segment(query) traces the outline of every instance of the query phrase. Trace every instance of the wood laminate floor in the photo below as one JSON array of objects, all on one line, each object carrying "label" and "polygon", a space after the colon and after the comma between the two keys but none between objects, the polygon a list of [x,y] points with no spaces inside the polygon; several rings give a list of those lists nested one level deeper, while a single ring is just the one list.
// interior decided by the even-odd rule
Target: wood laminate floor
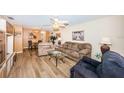
[{"label": "wood laminate floor", "polygon": [[75,66],[76,62],[74,62],[71,60],[67,58],[64,58],[64,62],[66,63],[64,63],[60,60],[59,60],[57,68],[55,65],[55,59],[52,58],[50,61],[48,56],[44,56],[40,57],[37,56],[35,51],[32,51],[32,52],[28,50],[25,50],[23,54],[18,54],[17,56],[17,60],[12,69],[10,72],[10,73],[9,77],[12,78],[41,78],[39,77],[46,78],[68,78],[70,75],[70,69],[74,64]]}]

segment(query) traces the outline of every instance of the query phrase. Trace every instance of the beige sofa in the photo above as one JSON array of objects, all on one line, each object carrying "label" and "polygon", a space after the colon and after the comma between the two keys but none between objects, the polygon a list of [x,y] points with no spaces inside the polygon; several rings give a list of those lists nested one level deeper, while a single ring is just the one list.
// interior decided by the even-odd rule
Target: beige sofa
[{"label": "beige sofa", "polygon": [[91,57],[91,55],[92,47],[90,43],[84,43],[70,42],[66,42],[60,47],[56,48],[56,50],[60,51],[67,54],[67,56],[71,59],[75,61],[77,61],[84,56]]},{"label": "beige sofa", "polygon": [[39,43],[38,46],[38,56],[41,56],[49,54],[48,53],[48,51],[54,50],[55,49],[51,43]]}]

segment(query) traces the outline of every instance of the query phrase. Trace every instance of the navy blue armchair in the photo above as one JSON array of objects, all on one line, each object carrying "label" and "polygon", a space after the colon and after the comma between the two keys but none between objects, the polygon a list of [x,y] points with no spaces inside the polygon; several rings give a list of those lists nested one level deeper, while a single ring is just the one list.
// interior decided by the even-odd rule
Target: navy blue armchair
[{"label": "navy blue armchair", "polygon": [[108,52],[104,53],[103,57],[103,61],[101,62],[95,60],[87,57],[83,57],[76,65],[71,68],[70,73],[70,77],[73,78],[123,78],[124,76],[124,57],[117,53],[112,51],[106,51]]}]

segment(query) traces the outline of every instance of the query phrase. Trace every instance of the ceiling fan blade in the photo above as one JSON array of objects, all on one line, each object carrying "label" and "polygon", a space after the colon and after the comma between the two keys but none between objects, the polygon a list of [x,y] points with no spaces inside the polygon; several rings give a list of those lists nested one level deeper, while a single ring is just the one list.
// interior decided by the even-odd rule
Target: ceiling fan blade
[{"label": "ceiling fan blade", "polygon": [[64,23],[68,23],[68,21],[63,20],[60,22]]},{"label": "ceiling fan blade", "polygon": [[66,26],[70,25],[68,23],[64,23],[65,27]]},{"label": "ceiling fan blade", "polygon": [[64,28],[67,26],[63,24],[60,24],[59,27]]},{"label": "ceiling fan blade", "polygon": [[52,17],[49,18],[51,19],[49,20],[54,21],[54,18]]},{"label": "ceiling fan blade", "polygon": [[50,19],[52,23],[53,24],[51,24],[53,29],[55,30],[53,31],[58,31],[60,29],[65,28],[68,24],[69,26],[69,22],[64,20],[59,20],[59,18],[55,16],[51,17],[50,18]]}]

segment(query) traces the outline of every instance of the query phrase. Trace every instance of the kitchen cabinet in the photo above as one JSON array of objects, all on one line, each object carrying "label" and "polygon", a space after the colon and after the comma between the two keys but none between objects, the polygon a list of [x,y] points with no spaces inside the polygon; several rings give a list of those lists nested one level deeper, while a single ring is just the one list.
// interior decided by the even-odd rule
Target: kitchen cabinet
[{"label": "kitchen cabinet", "polygon": [[3,78],[8,77],[8,76],[13,65],[14,60],[12,59],[14,59],[14,55],[15,55],[13,50],[14,50],[13,46],[14,38],[14,28],[10,23],[3,19],[0,19],[0,77]]},{"label": "kitchen cabinet", "polygon": [[14,28],[10,23],[6,22],[6,33],[12,34],[13,36],[14,32]]},{"label": "kitchen cabinet", "polygon": [[5,63],[1,65],[0,70],[0,78],[4,78],[8,75],[6,75],[7,68],[6,67],[6,63]]},{"label": "kitchen cabinet", "polygon": [[0,65],[5,59],[5,33],[4,32],[0,32]]},{"label": "kitchen cabinet", "polygon": [[8,77],[11,69],[14,63],[15,59],[15,53],[14,53],[10,55],[8,55],[8,57],[3,63],[0,67],[0,78],[4,78]]}]

